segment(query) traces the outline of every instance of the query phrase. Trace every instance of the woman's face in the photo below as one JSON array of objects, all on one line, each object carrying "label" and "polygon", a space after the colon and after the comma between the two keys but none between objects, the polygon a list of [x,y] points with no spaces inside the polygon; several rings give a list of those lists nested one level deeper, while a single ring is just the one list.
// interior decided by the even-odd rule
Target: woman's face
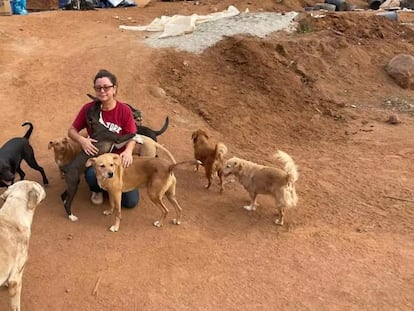
[{"label": "woman's face", "polygon": [[94,86],[97,98],[104,102],[113,99],[116,93],[116,85],[113,85],[110,79],[106,77],[104,77],[96,80]]}]

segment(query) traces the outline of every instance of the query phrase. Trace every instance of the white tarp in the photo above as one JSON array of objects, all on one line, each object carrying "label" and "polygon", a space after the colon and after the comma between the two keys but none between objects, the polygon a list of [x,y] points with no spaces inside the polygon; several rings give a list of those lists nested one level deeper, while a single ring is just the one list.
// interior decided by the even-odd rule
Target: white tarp
[{"label": "white tarp", "polygon": [[205,22],[212,21],[223,18],[235,16],[240,14],[239,10],[233,6],[229,6],[226,10],[219,12],[213,13],[206,15],[201,15],[193,14],[190,16],[181,15],[167,16],[162,16],[153,20],[149,25],[143,26],[130,26],[122,25],[118,26],[122,29],[140,31],[163,32],[158,38],[164,38],[174,36],[178,36],[192,32],[196,29],[196,25],[200,24]]},{"label": "white tarp", "polygon": [[112,4],[115,8],[116,7],[124,0],[109,0],[107,1],[111,3],[111,6]]}]

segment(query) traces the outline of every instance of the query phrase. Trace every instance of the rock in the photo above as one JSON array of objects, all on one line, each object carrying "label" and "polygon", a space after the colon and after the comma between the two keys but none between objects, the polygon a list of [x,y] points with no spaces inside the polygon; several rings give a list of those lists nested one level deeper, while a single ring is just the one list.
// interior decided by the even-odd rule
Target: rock
[{"label": "rock", "polygon": [[386,68],[388,75],[393,78],[398,85],[405,89],[414,89],[414,57],[410,55],[406,54],[399,54],[391,59]]},{"label": "rock", "polygon": [[387,120],[387,123],[394,124],[398,124],[402,122],[400,120],[398,116],[399,115],[393,114],[392,115],[391,114]]},{"label": "rock", "polygon": [[163,88],[154,86],[148,86],[148,90],[151,95],[157,98],[166,98],[167,95],[166,94],[165,90]]}]

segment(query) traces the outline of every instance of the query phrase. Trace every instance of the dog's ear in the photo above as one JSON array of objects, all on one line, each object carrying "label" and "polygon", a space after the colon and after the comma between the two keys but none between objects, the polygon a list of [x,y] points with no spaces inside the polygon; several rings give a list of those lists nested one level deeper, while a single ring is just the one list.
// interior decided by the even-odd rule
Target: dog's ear
[{"label": "dog's ear", "polygon": [[4,193],[0,196],[1,199],[5,201],[11,192],[11,187],[8,187]]},{"label": "dog's ear", "polygon": [[28,206],[27,204],[28,209],[33,209],[40,203],[40,199],[39,192],[34,189],[31,189],[28,193]]},{"label": "dog's ear", "polygon": [[54,145],[54,141],[50,141],[48,144],[48,150],[50,150]]},{"label": "dog's ear", "polygon": [[86,161],[85,166],[85,167],[89,167],[93,166],[96,161],[96,158],[90,158]]},{"label": "dog's ear", "polygon": [[201,132],[208,140],[210,138],[207,132],[202,130]]},{"label": "dog's ear", "polygon": [[121,166],[121,158],[118,154],[114,154],[113,157],[113,158],[115,165],[120,166]]}]

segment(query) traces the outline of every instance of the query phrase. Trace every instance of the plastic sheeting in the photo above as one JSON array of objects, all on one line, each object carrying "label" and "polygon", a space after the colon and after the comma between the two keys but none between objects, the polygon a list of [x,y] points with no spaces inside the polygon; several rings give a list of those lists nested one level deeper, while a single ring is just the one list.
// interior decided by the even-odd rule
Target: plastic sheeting
[{"label": "plastic sheeting", "polygon": [[159,38],[164,38],[174,36],[178,36],[190,33],[195,30],[197,25],[206,22],[212,21],[223,18],[235,16],[240,14],[239,10],[233,6],[229,6],[226,10],[219,12],[213,13],[206,15],[201,15],[193,14],[189,16],[182,15],[166,16],[162,16],[159,18],[154,19],[151,23],[145,26],[132,26],[120,25],[120,29],[139,31],[162,32]]}]

